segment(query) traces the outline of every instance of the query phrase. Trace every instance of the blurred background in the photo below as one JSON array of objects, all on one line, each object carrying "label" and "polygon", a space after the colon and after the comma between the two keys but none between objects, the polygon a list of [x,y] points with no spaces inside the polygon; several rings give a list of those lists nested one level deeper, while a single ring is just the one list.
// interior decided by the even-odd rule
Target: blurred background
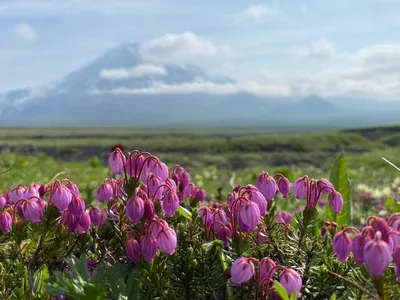
[{"label": "blurred background", "polygon": [[114,145],[123,145],[126,154],[130,150],[150,151],[172,166],[177,163],[190,171],[195,184],[206,188],[208,197],[220,194],[224,197],[233,185],[253,183],[260,171],[281,172],[292,180],[303,175],[329,178],[329,171],[338,153],[344,150],[355,199],[372,210],[400,209],[396,200],[400,177],[399,172],[382,160],[382,156],[399,165],[400,127],[400,46],[397,35],[400,29],[400,0],[349,0],[325,1],[304,0],[249,1],[117,0],[45,1],[1,0],[0,9],[0,170],[12,169],[0,177],[0,189],[3,193],[21,183],[46,183],[56,176],[69,178],[80,186],[89,201],[95,189],[109,173],[106,163],[108,155]]}]

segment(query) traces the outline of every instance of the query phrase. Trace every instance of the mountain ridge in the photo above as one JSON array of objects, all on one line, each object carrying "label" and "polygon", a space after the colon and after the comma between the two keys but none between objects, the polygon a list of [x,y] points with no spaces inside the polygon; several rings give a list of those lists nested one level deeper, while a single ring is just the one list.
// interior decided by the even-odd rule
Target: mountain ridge
[{"label": "mountain ridge", "polygon": [[[311,95],[299,100],[277,101],[278,97],[261,97],[248,92],[235,89],[227,92],[213,93],[206,89],[199,89],[189,93],[181,89],[206,83],[234,88],[237,82],[229,77],[210,76],[203,68],[193,64],[154,63],[143,59],[139,50],[140,44],[129,43],[114,48],[80,68],[72,72],[60,80],[49,83],[44,90],[27,88],[14,90],[0,95],[0,125],[5,126],[23,125],[30,126],[43,126],[94,125],[107,124],[127,126],[133,125],[198,124],[224,124],[277,123],[287,120],[293,123],[313,122],[319,124],[324,121],[330,122],[365,123],[369,125],[387,124],[396,118],[389,109],[378,116],[371,101],[369,110],[363,110],[339,101],[335,102],[324,99],[317,95]],[[369,119],[376,123],[363,122]]]}]

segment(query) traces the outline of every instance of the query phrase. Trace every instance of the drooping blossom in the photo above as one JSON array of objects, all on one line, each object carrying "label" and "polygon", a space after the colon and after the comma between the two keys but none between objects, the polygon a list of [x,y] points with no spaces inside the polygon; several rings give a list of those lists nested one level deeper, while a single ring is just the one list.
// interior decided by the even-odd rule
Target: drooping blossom
[{"label": "drooping blossom", "polygon": [[231,279],[232,284],[235,285],[240,285],[245,282],[246,282],[252,278],[255,274],[255,268],[253,264],[249,258],[244,257],[240,257],[235,260],[230,269]]},{"label": "drooping blossom", "polygon": [[140,246],[137,240],[133,239],[129,239],[125,245],[125,251],[127,255],[127,256],[132,262],[137,263],[140,261],[140,254],[141,256]]},{"label": "drooping blossom", "polygon": [[332,246],[334,251],[341,262],[346,262],[350,253],[351,249],[352,242],[351,237],[347,231],[343,230],[335,234],[335,235],[332,241]]},{"label": "drooping blossom", "polygon": [[292,295],[293,292],[296,292],[297,296],[297,298],[301,298],[302,279],[300,275],[294,270],[289,268],[285,268],[280,274],[279,276],[279,280],[280,284],[284,287],[288,295]]},{"label": "drooping blossom", "polygon": [[257,186],[259,190],[264,196],[267,201],[272,201],[274,198],[277,192],[277,185],[275,179],[266,172],[263,172],[258,176],[257,181]]},{"label": "drooping blossom", "polygon": [[375,277],[379,277],[383,276],[391,261],[392,256],[392,250],[390,245],[382,239],[382,235],[380,231],[375,233],[375,238],[367,242],[364,248],[364,252],[363,256],[364,262],[371,276]]}]

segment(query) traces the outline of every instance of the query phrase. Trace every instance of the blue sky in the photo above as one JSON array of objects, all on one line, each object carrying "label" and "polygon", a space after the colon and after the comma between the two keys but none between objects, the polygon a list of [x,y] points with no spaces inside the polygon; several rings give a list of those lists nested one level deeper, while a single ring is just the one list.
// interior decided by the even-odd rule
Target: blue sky
[{"label": "blue sky", "polygon": [[[158,51],[170,51],[179,49],[179,59],[200,64],[212,74],[228,75],[242,83],[256,87],[260,94],[276,93],[284,95],[317,93],[327,97],[346,96],[358,96],[391,100],[400,99],[400,0],[277,0],[273,1],[203,0],[64,0],[43,1],[37,0],[1,0],[0,5],[0,91],[46,83],[61,78],[70,72],[86,64],[115,46],[129,42],[156,43]],[[175,43],[174,47],[160,47],[162,43],[171,42],[171,36]],[[177,57],[170,53],[154,52],[163,57]]]}]

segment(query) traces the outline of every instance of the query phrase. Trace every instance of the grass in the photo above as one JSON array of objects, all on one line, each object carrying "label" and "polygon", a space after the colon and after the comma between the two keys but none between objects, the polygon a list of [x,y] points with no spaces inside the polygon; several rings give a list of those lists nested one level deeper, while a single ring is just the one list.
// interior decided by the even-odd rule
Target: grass
[{"label": "grass", "polygon": [[344,149],[352,181],[356,184],[361,182],[377,188],[389,185],[400,174],[380,158],[383,156],[399,165],[398,156],[398,144],[400,127],[375,128],[340,131],[286,132],[278,133],[232,129],[224,132],[220,129],[211,130],[207,129],[186,130],[150,129],[146,130],[123,128],[66,128],[48,129],[0,128],[0,148],[5,149],[12,147],[12,153],[0,153],[0,171],[12,167],[11,171],[0,176],[0,190],[4,191],[21,183],[26,185],[32,182],[47,183],[56,174],[63,171],[62,177],[67,177],[78,183],[88,198],[92,197],[93,189],[99,185],[104,178],[110,175],[105,163],[111,145],[123,143],[127,151],[137,149],[155,154],[170,165],[179,164],[190,170],[194,182],[204,187],[210,193],[215,194],[220,187],[225,195],[231,188],[229,181],[233,176],[235,184],[255,183],[256,175],[263,170],[273,173],[279,171],[285,173],[292,181],[298,176],[306,174],[316,178],[329,176],[329,171],[338,151]]}]

